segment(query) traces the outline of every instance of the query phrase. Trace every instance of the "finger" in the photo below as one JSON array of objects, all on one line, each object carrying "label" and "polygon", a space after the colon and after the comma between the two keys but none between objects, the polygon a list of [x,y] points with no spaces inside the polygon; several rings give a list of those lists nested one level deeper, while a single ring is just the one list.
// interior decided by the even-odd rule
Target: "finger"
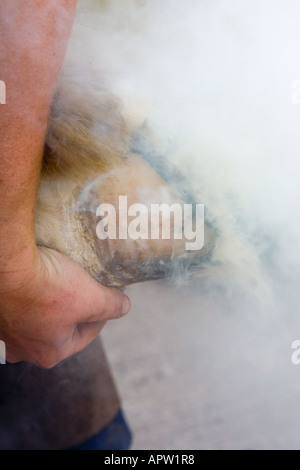
[{"label": "finger", "polygon": [[89,340],[90,338],[94,339],[94,337],[98,335],[101,331],[105,325],[107,323],[104,321],[102,322],[93,322],[81,323],[77,325],[74,332],[73,337],[76,340],[81,339],[85,340]]},{"label": "finger", "polygon": [[86,347],[99,335],[106,323],[105,321],[101,322],[97,322],[85,323],[78,324],[74,330],[72,343],[73,343],[72,350],[73,348],[72,354],[75,354],[80,351]]},{"label": "finger", "polygon": [[82,295],[84,295],[85,301],[85,308],[78,312],[78,316],[77,323],[96,322],[109,320],[119,318],[127,314],[130,309],[130,301],[127,296],[118,290],[117,289],[109,288],[99,285],[95,280],[91,279],[89,283],[88,289],[82,291]]}]

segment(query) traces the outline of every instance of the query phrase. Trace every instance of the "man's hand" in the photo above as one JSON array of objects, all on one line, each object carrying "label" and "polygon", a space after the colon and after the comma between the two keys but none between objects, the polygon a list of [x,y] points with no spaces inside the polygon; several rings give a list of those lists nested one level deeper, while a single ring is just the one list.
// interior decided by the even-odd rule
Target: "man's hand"
[{"label": "man's hand", "polygon": [[107,288],[100,285],[95,281],[73,260],[61,254],[46,248],[37,248],[34,263],[26,269],[4,274],[0,287],[0,338],[5,341],[7,350],[7,358],[8,362],[28,361],[41,367],[48,368],[52,367],[67,357],[79,351],[89,344],[99,333],[107,320],[121,317],[128,312],[130,305],[129,299],[117,290]]}]

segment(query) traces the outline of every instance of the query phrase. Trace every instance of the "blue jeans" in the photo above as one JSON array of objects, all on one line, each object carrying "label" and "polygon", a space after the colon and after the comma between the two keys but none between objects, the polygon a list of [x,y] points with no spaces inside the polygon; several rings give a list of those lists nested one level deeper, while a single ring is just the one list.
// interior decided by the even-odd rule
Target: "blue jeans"
[{"label": "blue jeans", "polygon": [[66,450],[128,450],[130,446],[132,439],[131,432],[127,424],[121,409],[117,415],[109,425],[96,435],[87,441],[79,445],[74,447]]}]

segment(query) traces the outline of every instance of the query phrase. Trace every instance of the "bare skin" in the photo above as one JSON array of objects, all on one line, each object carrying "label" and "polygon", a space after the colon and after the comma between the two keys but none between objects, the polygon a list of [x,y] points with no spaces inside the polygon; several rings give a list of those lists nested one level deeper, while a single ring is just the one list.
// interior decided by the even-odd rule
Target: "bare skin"
[{"label": "bare skin", "polygon": [[52,367],[67,357],[83,349],[99,334],[106,321],[126,314],[130,307],[129,299],[120,291],[103,287],[95,281],[73,260],[52,250],[35,246],[34,213],[48,116],[57,78],[63,59],[74,17],[77,0],[51,0],[51,2],[39,0],[1,0],[0,5],[0,50],[1,78],[7,85],[7,104],[0,107],[0,195],[1,203],[0,226],[0,339],[6,342],[7,360],[11,362],[27,361],[45,368]]}]

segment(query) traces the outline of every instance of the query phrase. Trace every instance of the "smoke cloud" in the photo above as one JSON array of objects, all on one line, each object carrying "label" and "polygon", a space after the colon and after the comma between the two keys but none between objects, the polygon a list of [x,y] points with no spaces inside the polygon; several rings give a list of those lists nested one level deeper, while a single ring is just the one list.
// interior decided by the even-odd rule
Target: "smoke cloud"
[{"label": "smoke cloud", "polygon": [[[133,127],[146,123],[157,149],[187,180],[197,202],[206,205],[206,220],[216,235],[216,244],[210,263],[197,279],[181,286],[177,279],[176,286],[189,301],[189,308],[178,300],[175,309],[185,308],[187,316],[196,311],[204,319],[198,342],[211,333],[211,343],[225,344],[227,362],[233,366],[227,371],[233,382],[211,395],[220,408],[230,395],[236,400],[248,386],[259,404],[255,423],[259,426],[261,407],[269,407],[267,423],[284,422],[283,429],[291,435],[300,412],[296,406],[300,380],[291,365],[291,342],[300,338],[299,301],[300,259],[300,219],[297,212],[300,199],[300,106],[298,101],[300,73],[299,30],[300,4],[297,0],[207,1],[190,0],[100,1],[89,0],[81,2],[63,70],[84,92],[91,92],[95,79],[104,90],[120,98],[124,114]],[[203,352],[215,358],[214,368],[215,380],[219,377],[223,366],[213,353],[213,345],[208,345]],[[292,437],[275,444],[297,447],[297,440]],[[282,400],[290,402],[290,407],[277,411]],[[132,292],[138,299],[143,287],[135,286]],[[247,361],[249,374],[244,374],[242,357]],[[233,383],[238,376],[242,382],[237,389]],[[256,396],[255,385],[266,395]],[[271,446],[272,430],[265,444]],[[159,286],[159,296],[164,297],[164,289]],[[164,287],[170,296],[173,286]],[[204,382],[213,374],[210,370]]]}]

